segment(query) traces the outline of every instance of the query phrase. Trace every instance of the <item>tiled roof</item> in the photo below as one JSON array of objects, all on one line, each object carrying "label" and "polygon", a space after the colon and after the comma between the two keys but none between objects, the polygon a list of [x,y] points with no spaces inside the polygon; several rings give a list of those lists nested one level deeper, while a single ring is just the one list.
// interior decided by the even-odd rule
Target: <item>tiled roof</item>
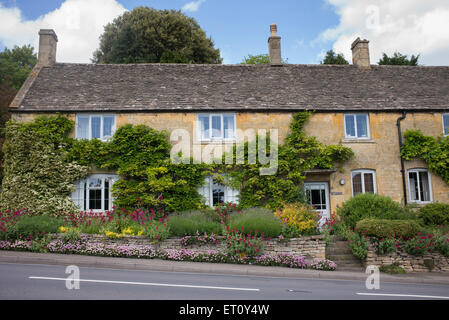
[{"label": "tiled roof", "polygon": [[196,111],[200,110],[259,111],[291,111],[307,109],[321,111],[351,111],[358,110],[375,111],[416,110],[449,110],[449,67],[372,66],[370,70],[362,70],[352,65],[341,66],[335,65],[298,65],[288,64],[281,67],[266,65],[197,65],[175,64],[138,64],[108,65],[56,63],[54,66],[41,68],[28,90],[18,102],[17,111],[131,111]]}]

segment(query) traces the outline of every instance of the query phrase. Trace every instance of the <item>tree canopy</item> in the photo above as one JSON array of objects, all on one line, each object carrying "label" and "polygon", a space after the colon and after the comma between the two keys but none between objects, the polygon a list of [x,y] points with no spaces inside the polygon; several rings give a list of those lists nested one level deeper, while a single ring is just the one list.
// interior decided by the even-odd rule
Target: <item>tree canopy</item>
[{"label": "tree canopy", "polygon": [[345,59],[343,54],[339,53],[340,54],[336,54],[333,50],[330,50],[326,52],[326,55],[321,64],[333,64],[346,65],[350,63]]},{"label": "tree canopy", "polygon": [[[266,64],[270,63],[270,59],[269,54],[262,54],[254,55],[248,54],[247,58],[246,55],[240,64]],[[282,63],[288,63],[288,59],[284,60],[285,59],[282,59]]]},{"label": "tree canopy", "polygon": [[21,47],[15,46],[12,50],[5,48],[3,52],[0,52],[0,84],[8,82],[17,90],[21,87],[23,83],[26,79],[34,66],[37,62],[37,55],[33,52],[34,48],[29,45],[25,45]]},{"label": "tree canopy", "polygon": [[379,60],[378,64],[381,65],[403,65],[414,66],[418,66],[418,62],[420,55],[418,54],[417,56],[413,55],[408,60],[407,55],[402,54],[396,51],[392,57],[390,57],[384,53],[383,54],[382,59]]},{"label": "tree canopy", "polygon": [[130,12],[126,12],[104,27],[104,31],[100,38],[100,46],[94,53],[92,62],[97,63],[193,63],[218,64],[222,62],[219,49],[215,49],[212,39],[206,35],[194,18],[188,17],[178,10],[158,10],[147,7],[138,7]]},{"label": "tree canopy", "polygon": [[13,99],[34,66],[37,62],[37,56],[32,46],[28,45],[20,47],[16,46],[12,49],[5,48],[3,52],[0,52],[0,183],[3,176],[3,155],[2,148],[5,136],[4,130],[6,122],[9,120],[8,108]]}]

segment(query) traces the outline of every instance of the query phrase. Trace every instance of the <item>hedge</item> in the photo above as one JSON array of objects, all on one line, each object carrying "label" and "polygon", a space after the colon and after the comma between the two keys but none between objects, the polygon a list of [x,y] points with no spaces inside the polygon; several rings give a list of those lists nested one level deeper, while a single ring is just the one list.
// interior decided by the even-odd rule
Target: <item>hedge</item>
[{"label": "hedge", "polygon": [[407,239],[416,235],[421,229],[420,224],[413,220],[398,220],[376,219],[365,219],[358,222],[356,226],[356,230],[364,235],[369,236],[380,238],[394,238],[392,237]]}]

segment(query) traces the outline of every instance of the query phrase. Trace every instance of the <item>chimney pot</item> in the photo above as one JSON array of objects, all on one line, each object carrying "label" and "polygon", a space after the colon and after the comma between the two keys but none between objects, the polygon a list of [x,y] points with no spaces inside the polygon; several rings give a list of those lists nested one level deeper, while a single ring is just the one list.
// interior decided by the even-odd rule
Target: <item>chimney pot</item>
[{"label": "chimney pot", "polygon": [[275,24],[271,24],[270,29],[271,35],[268,40],[269,48],[270,63],[273,65],[282,65],[281,50],[281,37],[277,36],[277,25]]},{"label": "chimney pot", "polygon": [[362,69],[370,69],[370,60],[369,45],[369,41],[365,39],[363,40],[362,41],[359,37],[352,43],[351,48],[352,52],[353,64]]},{"label": "chimney pot", "polygon": [[270,25],[271,36],[273,37],[277,36],[277,25],[275,24],[271,24],[273,25]]},{"label": "chimney pot", "polygon": [[53,29],[41,29],[39,32],[39,44],[38,63],[42,66],[50,66],[56,63],[56,52],[58,39]]}]

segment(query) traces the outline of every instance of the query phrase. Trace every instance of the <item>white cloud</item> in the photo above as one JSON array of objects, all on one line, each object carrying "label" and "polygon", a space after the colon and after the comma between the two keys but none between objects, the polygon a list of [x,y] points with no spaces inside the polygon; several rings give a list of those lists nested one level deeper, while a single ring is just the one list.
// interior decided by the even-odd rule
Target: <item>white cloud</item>
[{"label": "white cloud", "polygon": [[318,38],[322,41],[333,41],[333,47],[334,51],[343,53],[348,60],[352,60],[352,54],[350,48],[352,42],[358,37],[370,40],[371,64],[377,63],[383,52],[390,55],[396,52],[409,55],[414,54],[421,54],[420,63],[426,65],[449,65],[449,1],[445,0],[349,0],[325,0],[335,8],[335,12],[340,16],[340,22],[338,26],[325,30]]},{"label": "white cloud", "polygon": [[182,10],[191,12],[195,12],[199,10],[200,5],[204,3],[207,0],[198,0],[196,1],[192,1],[188,3],[183,6]]},{"label": "white cloud", "polygon": [[57,62],[70,62],[83,63],[90,62],[93,51],[99,47],[99,38],[103,31],[104,26],[118,16],[127,10],[115,0],[65,0],[60,7],[34,20],[25,20],[19,8],[15,7],[9,8],[5,8],[0,2],[0,39],[7,47],[20,46],[27,44],[31,44],[37,52],[38,48],[38,33],[39,29],[54,29],[58,37],[57,58]]}]

